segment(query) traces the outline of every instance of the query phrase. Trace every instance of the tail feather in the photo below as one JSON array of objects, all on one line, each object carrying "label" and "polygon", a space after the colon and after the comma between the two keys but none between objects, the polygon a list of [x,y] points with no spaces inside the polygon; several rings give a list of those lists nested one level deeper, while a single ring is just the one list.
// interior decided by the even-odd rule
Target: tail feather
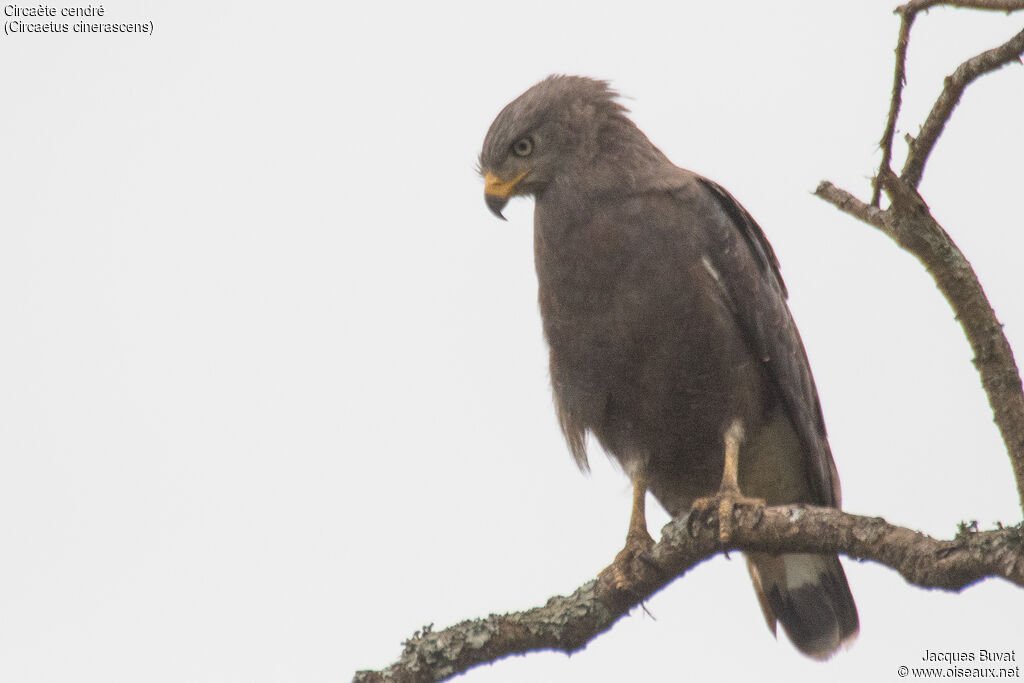
[{"label": "tail feather", "polygon": [[769,629],[774,633],[779,622],[797,649],[814,659],[825,659],[832,655],[839,647],[855,638],[859,629],[859,618],[845,574],[837,556],[805,554],[788,554],[777,556],[761,553],[750,553],[747,558],[749,571]]}]

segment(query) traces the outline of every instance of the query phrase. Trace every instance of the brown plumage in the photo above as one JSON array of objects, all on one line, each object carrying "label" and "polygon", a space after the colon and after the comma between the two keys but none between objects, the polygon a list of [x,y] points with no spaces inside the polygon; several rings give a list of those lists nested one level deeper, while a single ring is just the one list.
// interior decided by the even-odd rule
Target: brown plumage
[{"label": "brown plumage", "polygon": [[[759,226],[728,192],[708,179],[674,166],[628,118],[604,81],[553,75],[526,91],[499,114],[487,134],[480,159],[488,206],[498,215],[512,195],[535,196],[535,257],[544,332],[550,348],[550,371],[559,420],[576,463],[586,468],[585,434],[591,431],[634,481],[636,496],[626,551],[636,552],[648,539],[643,514],[643,494],[646,489],[675,517],[686,513],[694,503],[707,504],[717,492],[731,501],[749,495],[773,504],[800,502],[839,507],[840,489],[813,380],[800,338],[789,311],[776,257]],[[749,554],[748,568],[770,629],[779,620],[798,649],[810,656],[824,659],[857,633],[859,617],[837,556]],[[722,520],[722,536],[728,538],[728,519]]]}]

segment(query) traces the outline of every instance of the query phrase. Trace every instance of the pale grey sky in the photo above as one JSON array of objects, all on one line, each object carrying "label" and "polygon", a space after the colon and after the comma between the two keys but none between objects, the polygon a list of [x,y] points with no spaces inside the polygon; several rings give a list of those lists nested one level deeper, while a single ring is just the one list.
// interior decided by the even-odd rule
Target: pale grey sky
[{"label": "pale grey sky", "polygon": [[[822,398],[847,509],[950,538],[960,520],[1015,523],[1021,518],[1009,464],[953,315],[920,265],[885,238],[810,195],[821,178],[866,196],[888,103],[897,22],[891,2],[419,3],[123,2],[104,5],[108,21],[153,21],[154,35],[0,35],[3,88],[0,124],[0,680],[18,682],[337,681],[393,661],[407,636],[420,627],[535,606],[592,578],[616,554],[625,534],[630,501],[629,482],[595,451],[591,477],[577,473],[554,420],[532,270],[532,203],[516,199],[502,224],[486,211],[474,162],[487,127],[504,103],[552,71],[611,79],[649,137],[676,163],[712,177],[730,190],[761,223],[778,253]],[[1024,649],[1019,626],[1024,592],[993,580],[955,596],[911,587],[889,568],[843,560],[862,616],[860,640],[827,664],[813,663],[767,633],[741,560],[718,557],[671,585],[629,617],[576,656],[533,654],[471,671],[464,681],[697,680],[728,666],[734,677],[794,681],[899,680],[895,670],[929,650]],[[1024,68],[1015,64],[970,87],[929,164],[921,191],[976,268],[1013,344],[1024,349],[1021,285]],[[948,73],[962,60],[1019,32],[1022,17],[941,9],[919,18],[911,44],[903,133],[914,133]]]}]

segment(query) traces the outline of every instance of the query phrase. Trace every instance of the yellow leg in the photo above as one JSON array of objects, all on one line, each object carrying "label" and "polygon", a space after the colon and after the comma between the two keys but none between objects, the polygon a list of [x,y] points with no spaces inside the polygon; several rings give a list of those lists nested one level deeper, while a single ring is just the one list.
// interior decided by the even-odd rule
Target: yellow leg
[{"label": "yellow leg", "polygon": [[644,478],[637,478],[633,483],[633,491],[631,515],[627,536],[627,546],[629,546],[632,539],[638,539],[646,542],[653,543],[646,524],[645,505],[647,488]]},{"label": "yellow leg", "polygon": [[724,433],[724,465],[722,479],[718,493],[714,496],[695,500],[693,504],[694,509],[704,511],[713,506],[717,507],[719,518],[719,541],[724,545],[730,540],[732,527],[732,513],[736,504],[748,504],[761,507],[765,506],[765,500],[756,498],[750,498],[743,495],[738,484],[739,452],[743,437],[742,424],[736,419]]},{"label": "yellow leg", "polygon": [[646,523],[645,506],[647,487],[643,478],[639,477],[633,481],[633,492],[631,516],[625,546],[617,555],[611,566],[613,582],[617,589],[622,589],[630,585],[630,565],[632,560],[644,554],[655,544],[648,531]]},{"label": "yellow leg", "polygon": [[724,435],[725,450],[724,455],[724,468],[719,492],[733,492],[739,495],[740,491],[738,484],[739,450],[742,437],[742,430],[735,421]]}]

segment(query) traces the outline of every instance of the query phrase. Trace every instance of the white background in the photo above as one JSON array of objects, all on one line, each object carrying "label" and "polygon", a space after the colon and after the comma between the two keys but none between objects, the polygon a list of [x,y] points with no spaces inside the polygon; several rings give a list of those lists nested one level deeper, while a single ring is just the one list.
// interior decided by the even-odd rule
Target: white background
[{"label": "white background", "polygon": [[[949,539],[960,520],[1015,523],[1021,518],[1010,467],[959,327],[924,269],[885,237],[810,195],[825,177],[866,198],[888,105],[896,32],[895,2],[553,3],[391,3],[145,2],[105,4],[106,21],[154,21],[156,35],[22,35],[0,38],[0,680],[14,682],[345,681],[357,670],[390,664],[415,629],[536,606],[591,579],[620,549],[628,518],[630,486],[594,447],[590,477],[577,473],[553,418],[532,262],[532,204],[517,199],[500,222],[487,213],[474,163],[487,127],[504,104],[550,72],[578,73],[612,80],[644,132],[674,161],[723,183],[753,213],[776,247],[821,395],[848,508]],[[646,603],[654,620],[638,609],[578,654],[535,653],[471,671],[465,681],[703,680],[721,673],[764,680],[897,681],[896,669],[932,651],[1023,650],[1024,592],[992,579],[956,595],[913,588],[887,567],[844,560],[861,615],[861,638],[825,665],[809,661],[766,632],[742,560],[707,561]],[[927,168],[921,192],[977,270],[1013,344],[1024,349],[1021,285],[1024,68],[1014,64],[970,87]],[[914,132],[958,62],[1019,32],[1022,17],[941,8],[919,18],[911,43],[906,105],[898,136]]]}]

